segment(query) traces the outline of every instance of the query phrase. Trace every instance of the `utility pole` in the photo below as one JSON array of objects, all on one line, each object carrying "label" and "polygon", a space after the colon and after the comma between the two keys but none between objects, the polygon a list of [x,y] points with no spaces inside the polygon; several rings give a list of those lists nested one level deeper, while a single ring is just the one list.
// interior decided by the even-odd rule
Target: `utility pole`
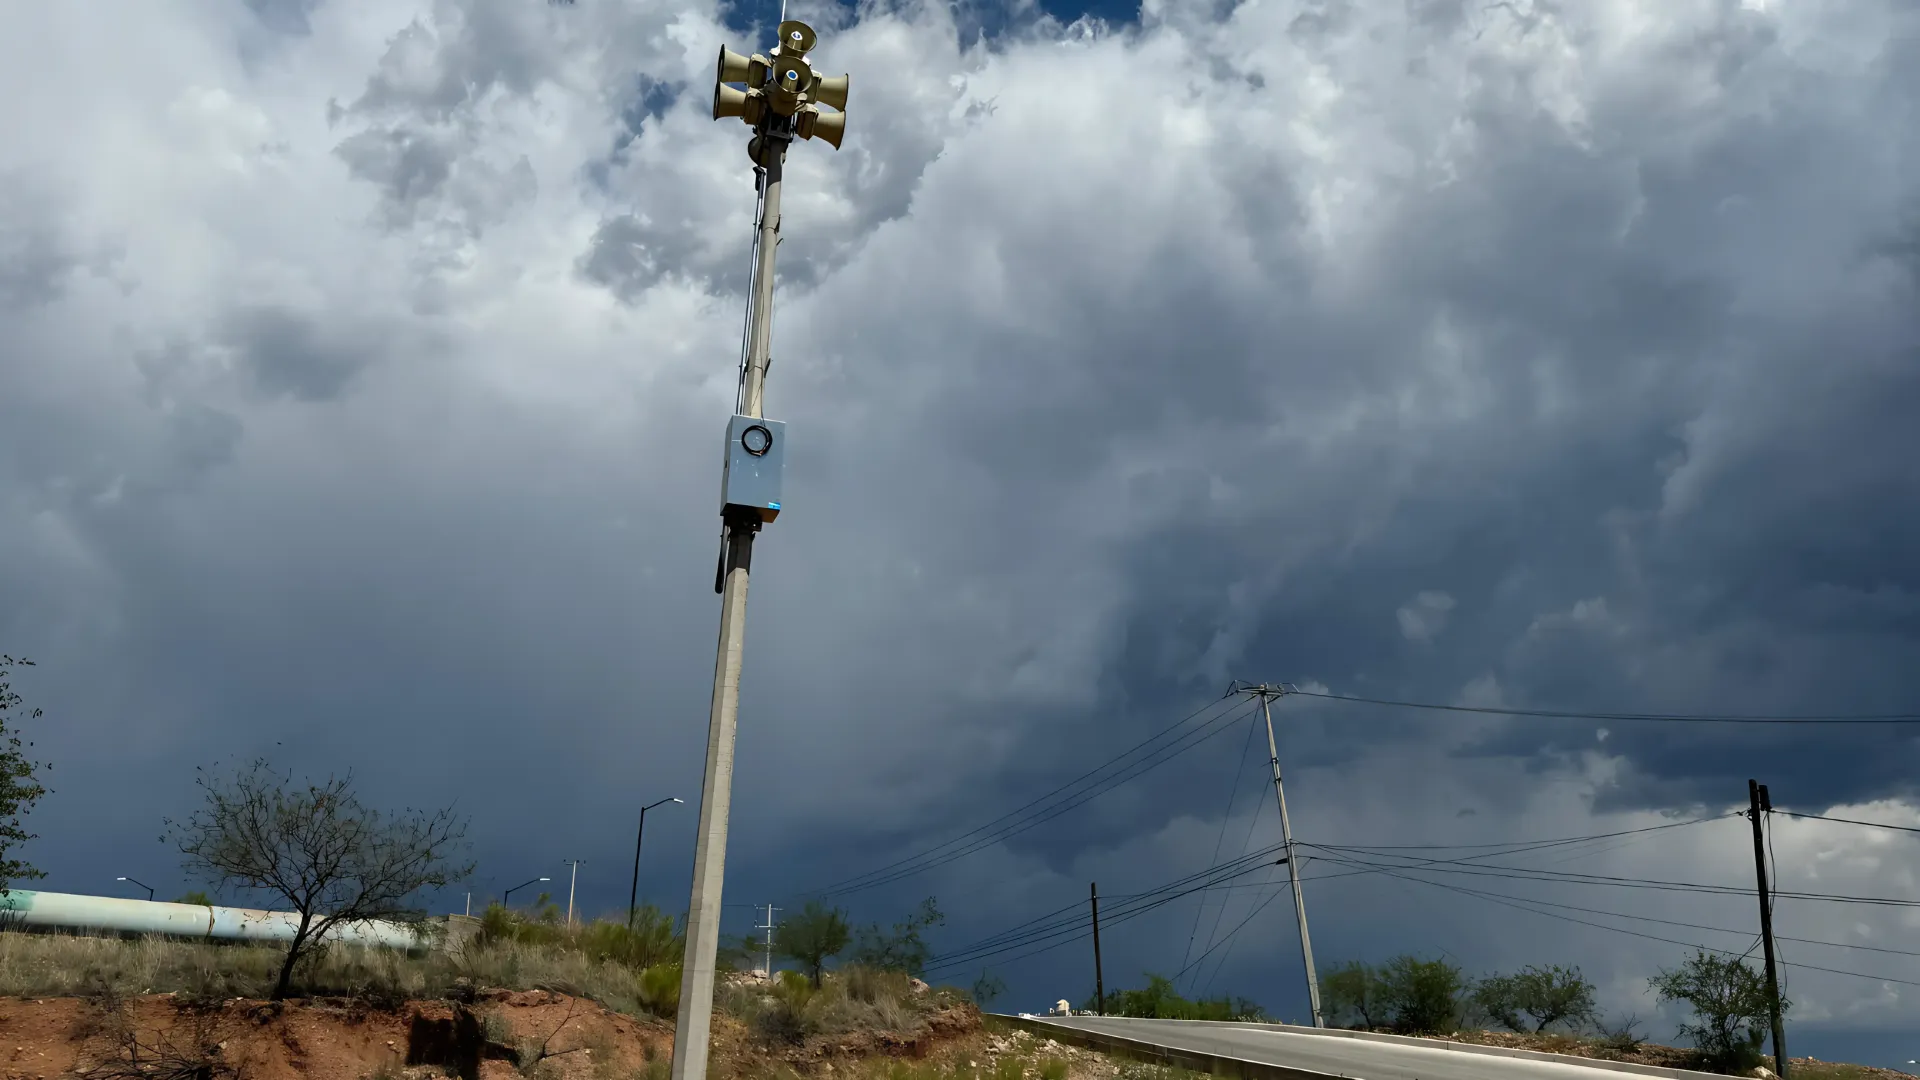
[{"label": "utility pole", "polygon": [[756,928],[766,930],[766,958],[764,971],[770,980],[772,975],[773,932],[775,928],[773,916],[777,908],[771,904],[767,904],[767,921],[765,925]]},{"label": "utility pole", "polygon": [[1093,946],[1096,978],[1096,1014],[1104,1017],[1104,992],[1099,933],[1097,882],[1090,883]]},{"label": "utility pole", "polygon": [[734,413],[728,422],[721,495],[722,537],[715,587],[722,600],[705,769],[686,929],[682,981],[671,1070],[671,1080],[704,1080],[707,1072],[722,900],[750,563],[755,534],[781,511],[781,465],[784,455],[784,424],[763,418],[764,383],[770,360],[775,255],[779,241],[784,156],[795,137],[822,140],[838,149],[845,131],[848,77],[816,75],[806,57],[818,36],[803,22],[782,20],[777,29],[779,43],[770,56],[743,56],[722,45],[717,59],[713,118],[737,117],[754,131],[746,149],[755,167],[759,200],[747,334]]},{"label": "utility pole", "polygon": [[637,886],[642,842],[644,837],[644,822],[647,811],[670,802],[678,804],[684,801],[678,798],[670,797],[642,807],[640,813],[636,841],[636,849],[630,897],[628,925],[629,930],[633,930],[637,909]]},{"label": "utility pole", "polygon": [[1752,824],[1763,946],[1776,1074],[1784,1080],[1787,1076],[1787,1057],[1784,1047],[1784,1028],[1777,972],[1771,912],[1772,900],[1767,870],[1766,847],[1763,832],[1762,815],[1771,813],[1770,797],[1766,786],[1750,778],[1749,784],[1750,804],[1749,816]]},{"label": "utility pole", "polygon": [[577,882],[577,868],[584,860],[574,859],[562,860],[571,865],[569,892],[569,899],[567,913],[567,925],[570,931],[574,924],[574,911],[575,889]]},{"label": "utility pole", "polygon": [[1237,684],[1228,691],[1259,698],[1265,721],[1270,753],[1270,763],[1282,829],[1286,863],[1294,900],[1313,1024],[1316,1028],[1325,1026],[1311,945],[1301,880],[1298,873],[1299,865],[1290,826],[1270,709],[1270,701],[1291,691],[1285,686],[1261,684],[1241,687]]}]

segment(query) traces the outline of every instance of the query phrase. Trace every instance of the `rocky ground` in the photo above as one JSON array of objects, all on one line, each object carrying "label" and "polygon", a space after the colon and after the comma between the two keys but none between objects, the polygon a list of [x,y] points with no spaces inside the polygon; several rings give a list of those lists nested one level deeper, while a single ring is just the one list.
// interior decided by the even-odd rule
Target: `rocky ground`
[{"label": "rocky ground", "polygon": [[[199,1003],[170,993],[127,998],[0,999],[0,1080],[186,1080],[422,1080],[454,1076],[475,1080],[666,1080],[672,1049],[671,1024],[609,1011],[590,1001],[550,991],[482,990],[465,1001],[406,1001],[377,1006],[364,1001],[313,999],[276,1003],[243,999]],[[1023,1032],[989,1032],[971,1005],[936,1010],[917,1031],[817,1034],[795,1044],[768,1044],[731,1016],[715,1015],[712,1073],[737,1080],[835,1076],[844,1080],[1112,1080],[1130,1066]]]}]

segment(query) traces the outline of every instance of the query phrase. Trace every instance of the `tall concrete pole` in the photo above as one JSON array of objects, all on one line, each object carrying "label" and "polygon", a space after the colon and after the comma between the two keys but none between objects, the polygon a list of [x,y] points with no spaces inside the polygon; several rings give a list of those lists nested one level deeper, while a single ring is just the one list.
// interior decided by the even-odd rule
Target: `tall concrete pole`
[{"label": "tall concrete pole", "polygon": [[577,883],[577,866],[584,860],[570,859],[564,861],[570,864],[572,868],[569,887],[569,899],[567,911],[567,925],[570,930],[573,926],[574,915],[575,887]]},{"label": "tall concrete pole", "polygon": [[[750,565],[754,537],[760,527],[759,519],[739,514],[725,521],[727,542],[723,569],[722,604],[706,757],[671,1075],[672,1080],[704,1080],[707,1071],[729,819]],[[769,360],[775,257],[779,240],[782,167],[787,140],[768,135],[761,144],[762,192],[747,359],[741,396],[741,415],[761,418],[764,381]]]},{"label": "tall concrete pole", "polygon": [[1247,692],[1257,694],[1260,699],[1269,743],[1271,769],[1281,823],[1288,870],[1295,906],[1312,1018],[1314,1027],[1325,1027],[1311,944],[1296,850],[1292,837],[1269,702],[1286,691],[1264,685],[1251,688]]}]

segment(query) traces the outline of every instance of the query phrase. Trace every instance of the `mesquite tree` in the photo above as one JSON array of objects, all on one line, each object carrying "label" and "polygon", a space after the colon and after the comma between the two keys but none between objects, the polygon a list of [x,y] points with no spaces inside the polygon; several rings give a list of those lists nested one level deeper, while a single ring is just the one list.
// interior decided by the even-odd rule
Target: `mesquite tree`
[{"label": "mesquite tree", "polygon": [[179,847],[189,871],[218,882],[270,894],[288,905],[299,918],[272,997],[278,1001],[287,995],[296,963],[338,925],[377,919],[418,923],[423,916],[407,902],[422,889],[445,886],[470,874],[473,864],[455,859],[464,844],[465,822],[449,809],[385,814],[364,805],[354,791],[351,774],[300,784],[262,760],[228,774],[198,778],[207,803],[184,821],[167,821],[167,837]]},{"label": "mesquite tree", "polygon": [[41,709],[24,709],[22,698],[12,690],[9,678],[11,668],[33,666],[32,661],[0,654],[0,896],[4,896],[15,881],[39,879],[45,875],[30,864],[11,855],[15,847],[36,837],[22,826],[21,819],[47,791],[35,772],[49,768],[45,764],[32,762],[25,753],[34,743],[22,740],[17,724],[19,720],[32,721],[41,718]]}]

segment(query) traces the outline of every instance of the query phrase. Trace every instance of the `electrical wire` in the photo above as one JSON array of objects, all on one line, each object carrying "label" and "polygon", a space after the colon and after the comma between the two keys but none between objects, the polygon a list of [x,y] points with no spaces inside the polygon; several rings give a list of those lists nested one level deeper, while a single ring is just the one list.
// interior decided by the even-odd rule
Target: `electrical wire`
[{"label": "electrical wire", "polygon": [[[1202,964],[1213,951],[1226,946],[1255,917],[1283,893],[1275,891],[1258,905],[1223,938],[1211,946],[1199,957],[1194,959],[1187,967],[1183,967],[1174,977],[1175,982],[1187,972],[1188,968]],[[1267,882],[1267,888],[1277,883]],[[1219,974],[1216,968],[1215,977]],[[1207,986],[1211,985],[1210,979]]]},{"label": "electrical wire", "polygon": [[[1530,901],[1487,893],[1397,873],[1390,869],[1374,867],[1389,876],[1491,901],[1502,905],[1560,920],[1646,939],[1729,956],[1740,956],[1731,950],[1717,948],[1570,917],[1528,906]],[[1795,963],[1787,966],[1902,985],[1920,986],[1920,982],[1801,963]],[[1356,866],[1369,866],[1373,865],[1334,857],[1339,861]]]},{"label": "electrical wire", "polygon": [[[1534,868],[1491,865],[1455,865],[1456,860],[1418,860],[1419,865],[1400,865],[1399,869],[1418,870],[1578,884],[1715,894],[1745,895],[1750,891],[1742,887],[1555,871]],[[1920,900],[1801,892],[1775,892],[1776,896],[1791,899],[1895,907],[1920,907]],[[1357,848],[1339,848],[1315,844],[1297,844],[1332,854],[1340,853],[1381,854]]]},{"label": "electrical wire", "polygon": [[[1090,924],[1078,918],[1049,927],[1043,927],[1012,940],[996,943],[990,948],[974,946],[930,959],[925,967],[929,971],[951,968],[1050,940],[1054,943],[1022,954],[1018,959],[1046,952],[1091,933]],[[1261,869],[1261,862],[1252,863],[1212,876],[1201,884],[1169,892],[1164,889],[1141,894],[1101,920],[1103,928],[1120,925],[1217,883],[1246,875]],[[1268,857],[1279,849],[1274,850],[1260,853]]]},{"label": "electrical wire", "polygon": [[1283,696],[1299,696],[1338,702],[1435,711],[1536,718],[1596,720],[1601,721],[1724,724],[1920,724],[1920,713],[1765,715],[1591,712],[1456,705],[1339,695],[1288,688]]},{"label": "electrical wire", "polygon": [[[1536,897],[1516,897],[1453,885],[1453,890],[1492,899],[1513,899],[1532,904],[1596,915],[1743,936],[1750,932],[1744,930],[1641,915],[1635,915],[1552,901]],[[1786,941],[1817,946],[1910,957],[1920,957],[1920,951],[1899,949],[1855,943],[1802,938],[1775,934],[1775,942]],[[1357,860],[1343,860],[1352,865],[1379,865]],[[1418,867],[1394,867],[1418,873]],[[1760,942],[1756,935],[1754,946],[1750,946],[1748,952]]]},{"label": "electrical wire", "polygon": [[[1065,934],[1064,938],[998,961],[1002,966],[1052,951],[1057,948],[1092,936],[1087,919],[1076,918],[1065,922],[1049,933],[1036,933],[1024,940],[1012,942],[1005,947],[983,955],[995,955],[1026,945],[1054,939]],[[1247,887],[1216,884],[1203,884],[1173,894],[1118,916],[1102,915],[1101,926],[1106,929],[1146,914],[1178,899],[1204,889]],[[971,964],[976,957],[962,954],[971,952],[975,947],[970,946],[929,960],[925,971],[957,968]],[[1317,881],[1364,875],[1377,872],[1371,868],[1324,875],[1303,880]],[[1223,881],[1257,871],[1260,865],[1255,865],[1219,879]],[[1161,890],[1153,890],[1146,893],[1128,895],[1140,897],[1157,896]],[[1276,845],[1268,854],[1281,849],[1285,845]]]},{"label": "electrical wire", "polygon": [[1797,819],[1841,823],[1880,829],[1913,833],[1920,833],[1920,827],[1907,826],[1814,814],[1800,813],[1783,810],[1776,810],[1771,812]]},{"label": "electrical wire", "polygon": [[[1098,797],[1123,783],[1164,764],[1231,728],[1230,723],[1252,707],[1211,717],[1190,730],[1183,731],[1191,722],[1225,703],[1216,700],[1188,714],[1179,721],[1055,789],[980,826],[933,847],[873,870],[800,894],[823,898],[867,890],[918,874],[966,856],[1024,832]],[[1096,781],[1082,792],[1072,790],[1170,735],[1173,740],[1123,767],[1117,774]]]},{"label": "electrical wire", "polygon": [[1327,845],[1345,849],[1384,853],[1397,851],[1505,849],[1501,850],[1488,850],[1486,854],[1468,858],[1484,858],[1620,837],[1635,836],[1693,826],[1743,816],[1743,812],[1734,812],[1695,818],[1682,821],[1595,834],[1530,841],[1513,841],[1471,844],[1373,845]]},{"label": "electrical wire", "polygon": [[[1044,937],[1059,929],[1082,926],[1086,917],[1079,914],[1080,904],[1076,902],[1056,911],[1028,921],[954,951],[938,955],[937,960],[1007,944],[1017,945]],[[1123,910],[1126,904],[1152,898],[1198,880],[1209,878],[1240,867],[1251,860],[1278,852],[1277,846],[1274,850],[1244,857],[1188,874],[1143,893],[1109,895],[1110,914]],[[1076,913],[1062,918],[1058,916],[1070,911]],[[1203,880],[1202,888],[1215,882]]]},{"label": "electrical wire", "polygon": [[[1217,863],[1224,845],[1224,839],[1232,817],[1232,813],[1250,754],[1253,738],[1258,726],[1249,723],[1247,739],[1236,766],[1234,778],[1229,788],[1229,798],[1221,822],[1221,826],[1212,860]],[[1182,974],[1186,969],[1197,934],[1198,927],[1203,918],[1209,897],[1203,893],[1200,902],[1196,907],[1193,925],[1182,961]],[[1221,911],[1225,906],[1224,896],[1221,903]]]}]

